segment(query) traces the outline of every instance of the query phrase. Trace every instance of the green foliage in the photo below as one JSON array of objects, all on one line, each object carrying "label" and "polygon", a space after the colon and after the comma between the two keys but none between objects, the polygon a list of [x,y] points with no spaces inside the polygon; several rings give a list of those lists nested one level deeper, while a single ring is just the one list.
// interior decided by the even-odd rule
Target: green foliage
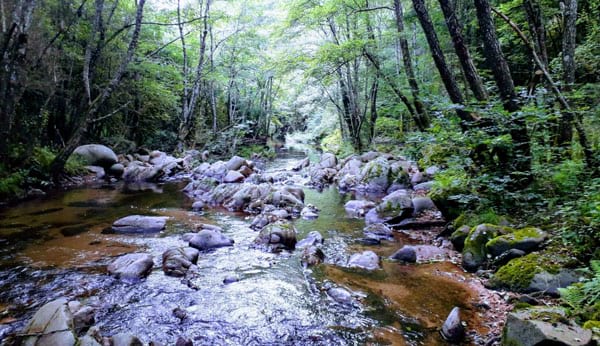
[{"label": "green foliage", "polygon": [[26,172],[22,171],[18,171],[10,173],[6,175],[2,174],[6,172],[0,171],[0,199],[13,198],[16,196],[20,196],[24,194],[23,186],[26,179]]},{"label": "green foliage", "polygon": [[578,192],[577,197],[562,204],[556,213],[557,221],[559,229],[565,243],[571,246],[574,252],[583,257],[591,257],[596,259],[600,259],[600,222],[600,177],[587,182],[587,187],[583,190]]},{"label": "green foliage", "polygon": [[581,323],[589,320],[596,321],[600,320],[600,261],[594,260],[590,262],[589,277],[583,281],[572,285],[566,288],[559,288],[562,302],[570,307],[570,314],[581,319]]},{"label": "green foliage", "polygon": [[348,142],[343,140],[341,130],[338,128],[330,134],[324,137],[321,141],[320,146],[324,152],[329,152],[333,153],[337,156],[342,157],[346,157],[355,152],[352,147]]}]

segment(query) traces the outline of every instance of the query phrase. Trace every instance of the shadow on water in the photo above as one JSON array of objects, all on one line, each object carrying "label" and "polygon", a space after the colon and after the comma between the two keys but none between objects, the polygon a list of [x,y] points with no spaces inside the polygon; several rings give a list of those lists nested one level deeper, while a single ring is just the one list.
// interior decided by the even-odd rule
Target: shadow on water
[{"label": "shadow on water", "polygon": [[[364,221],[346,216],[343,206],[353,196],[340,194],[333,187],[320,192],[305,188],[306,201],[321,209],[317,220],[295,220],[299,240],[312,231],[319,231],[326,239],[323,250],[327,257],[326,264],[306,271],[300,264],[300,251],[273,255],[249,247],[258,233],[249,228],[253,216],[210,209],[202,215],[190,211],[192,202],[179,191],[185,185],[172,183],[158,186],[116,186],[112,188],[84,188],[63,192],[39,201],[25,203],[0,213],[0,340],[12,333],[20,331],[36,309],[48,301],[62,296],[81,300],[97,309],[96,320],[104,336],[126,331],[137,335],[145,342],[154,341],[172,345],[180,335],[192,339],[195,344],[236,345],[267,344],[318,345],[388,344],[427,345],[443,344],[436,330],[454,305],[466,307],[472,295],[464,286],[437,273],[458,270],[446,262],[420,266],[404,266],[383,261],[383,270],[370,273],[342,268],[350,255],[366,248],[356,245],[356,239],[361,238]],[[235,246],[202,253],[189,282],[164,275],[160,267],[161,254],[170,247],[187,245],[179,237],[200,223],[212,223],[223,227],[224,233],[235,240]],[[136,251],[148,252],[155,258],[155,268],[147,279],[135,284],[123,283],[106,275],[106,266],[114,256]],[[115,219],[133,214],[170,216],[167,230],[155,235],[123,235],[102,233]],[[331,299],[321,290],[332,283],[356,292],[357,304],[340,304]],[[269,171],[290,169],[304,156],[292,153],[267,165]],[[223,279],[235,277],[238,281],[224,285]],[[372,247],[381,255],[390,249]],[[476,319],[468,312],[470,320]]]}]

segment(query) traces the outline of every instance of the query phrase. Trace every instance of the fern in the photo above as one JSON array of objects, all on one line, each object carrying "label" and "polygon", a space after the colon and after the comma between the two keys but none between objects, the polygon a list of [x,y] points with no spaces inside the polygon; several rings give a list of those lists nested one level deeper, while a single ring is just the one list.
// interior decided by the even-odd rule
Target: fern
[{"label": "fern", "polygon": [[598,303],[600,300],[600,260],[594,260],[590,262],[591,272],[592,276],[584,281],[579,283],[574,284],[566,288],[559,289],[562,301],[571,308],[571,314],[582,316],[584,320],[590,319],[598,314]]}]

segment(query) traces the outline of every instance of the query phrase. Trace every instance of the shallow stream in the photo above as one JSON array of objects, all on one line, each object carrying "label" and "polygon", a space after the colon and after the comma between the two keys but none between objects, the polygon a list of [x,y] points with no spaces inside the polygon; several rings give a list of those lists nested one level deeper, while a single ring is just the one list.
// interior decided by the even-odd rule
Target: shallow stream
[{"label": "shallow stream", "polygon": [[[13,333],[19,333],[35,311],[50,300],[60,297],[79,300],[96,308],[96,323],[104,336],[127,331],[147,343],[153,340],[170,346],[181,336],[193,340],[195,345],[327,345],[386,344],[429,345],[444,344],[437,332],[453,306],[462,306],[470,329],[484,332],[478,313],[471,307],[476,295],[462,279],[463,272],[449,261],[407,266],[383,260],[383,269],[371,273],[342,267],[352,253],[370,249],[384,258],[412,239],[399,233],[395,240],[376,246],[362,245],[364,221],[347,216],[342,206],[353,196],[341,195],[334,187],[321,191],[305,188],[306,202],[321,209],[317,220],[294,220],[299,240],[315,229],[324,236],[325,264],[307,271],[300,263],[300,252],[272,254],[249,248],[258,233],[249,228],[253,216],[213,209],[200,213],[191,211],[192,202],[180,191],[186,183],[169,183],[158,186],[99,185],[54,193],[41,200],[25,202],[0,212],[0,339],[7,343]],[[201,223],[217,224],[235,241],[234,246],[201,253],[196,274],[191,285],[177,278],[165,276],[160,266],[161,255],[167,248],[187,245],[179,237]],[[147,279],[135,284],[124,283],[109,276],[105,267],[115,256],[138,251],[152,253],[156,267]],[[102,232],[117,219],[132,214],[170,216],[166,231],[156,235],[119,235]],[[339,286],[353,291],[353,303],[337,303],[323,291],[328,286]],[[289,154],[268,164],[267,170],[283,170],[291,167],[303,157]],[[239,281],[228,284],[222,283],[226,277],[236,277]]]}]

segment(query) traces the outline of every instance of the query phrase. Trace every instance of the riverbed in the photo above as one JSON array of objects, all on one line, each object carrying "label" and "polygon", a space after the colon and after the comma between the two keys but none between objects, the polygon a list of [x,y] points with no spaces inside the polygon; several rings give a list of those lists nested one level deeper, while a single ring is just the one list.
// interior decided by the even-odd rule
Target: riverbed
[{"label": "riverbed", "polygon": [[[476,306],[481,298],[470,277],[449,259],[417,264],[402,264],[385,259],[404,244],[417,243],[420,236],[400,233],[378,245],[366,245],[362,242],[364,221],[346,214],[344,204],[355,196],[340,193],[334,186],[320,191],[305,187],[305,178],[299,173],[292,181],[305,189],[307,203],[321,210],[316,220],[294,219],[300,240],[312,231],[319,231],[325,239],[323,250],[326,256],[324,264],[308,269],[300,264],[300,251],[272,254],[250,247],[258,233],[249,227],[254,216],[220,209],[209,209],[202,212],[192,212],[192,201],[181,191],[186,182],[173,182],[157,185],[131,186],[98,182],[92,185],[50,194],[42,199],[22,203],[0,212],[0,339],[9,344],[13,336],[21,331],[36,310],[47,302],[60,297],[77,300],[96,309],[95,324],[105,336],[126,332],[137,336],[145,343],[152,341],[173,345],[179,336],[192,340],[195,345],[351,345],[362,344],[443,345],[439,329],[454,306],[461,306],[470,336],[468,343],[472,343],[487,332],[487,322]],[[201,253],[193,278],[186,280],[165,276],[160,266],[161,254],[169,248],[188,245],[180,237],[202,223],[218,225],[235,241],[234,246]],[[148,278],[138,283],[126,283],[109,276],[105,267],[115,257],[130,252],[146,252],[154,257],[155,266]],[[166,230],[156,235],[118,235],[106,231],[116,219],[133,214],[169,216]],[[375,251],[382,259],[382,269],[371,272],[347,268],[343,265],[351,254],[365,250]],[[286,154],[267,164],[266,171],[288,170],[304,156],[300,154]],[[352,293],[351,302],[337,302],[326,293],[326,287],[342,287]],[[224,284],[226,278],[234,278],[233,283]]]}]

